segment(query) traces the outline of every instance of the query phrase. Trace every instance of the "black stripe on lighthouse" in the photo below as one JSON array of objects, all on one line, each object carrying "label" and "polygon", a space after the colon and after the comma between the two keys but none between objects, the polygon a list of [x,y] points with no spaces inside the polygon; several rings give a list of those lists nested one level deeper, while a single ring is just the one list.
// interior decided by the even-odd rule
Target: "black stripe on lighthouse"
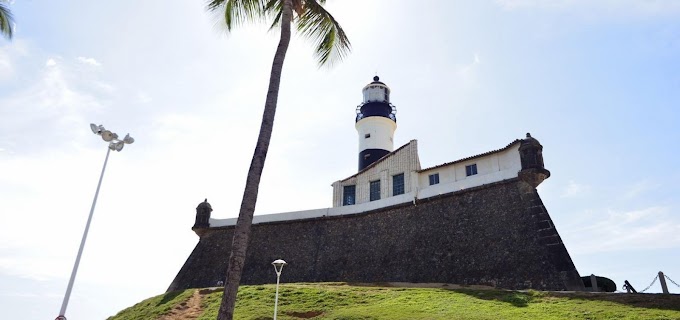
[{"label": "black stripe on lighthouse", "polygon": [[365,168],[378,160],[391,152],[387,150],[377,149],[366,149],[359,153],[358,165],[359,171],[363,170]]}]

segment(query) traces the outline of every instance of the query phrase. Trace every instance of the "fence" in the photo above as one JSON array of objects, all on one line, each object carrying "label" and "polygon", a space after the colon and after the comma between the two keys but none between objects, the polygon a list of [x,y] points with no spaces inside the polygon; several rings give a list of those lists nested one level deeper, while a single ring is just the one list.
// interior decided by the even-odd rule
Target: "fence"
[{"label": "fence", "polygon": [[662,288],[662,292],[665,294],[669,294],[668,286],[666,280],[679,287],[680,289],[680,285],[674,281],[668,276],[663,273],[664,272],[659,271],[659,272],[652,281],[649,286],[644,289],[640,291],[636,291],[632,285],[626,280],[624,286],[623,284],[623,289],[628,293],[643,293],[652,287],[656,282],[658,280]]}]

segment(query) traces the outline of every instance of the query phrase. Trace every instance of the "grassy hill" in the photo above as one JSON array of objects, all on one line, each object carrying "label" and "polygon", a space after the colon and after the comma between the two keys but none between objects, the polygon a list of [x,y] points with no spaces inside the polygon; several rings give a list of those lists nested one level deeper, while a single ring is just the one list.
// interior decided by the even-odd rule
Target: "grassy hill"
[{"label": "grassy hill", "polygon": [[[319,284],[285,284],[280,287],[278,320],[318,319],[356,320],[391,319],[527,319],[645,319],[680,319],[680,295],[591,293],[581,292],[575,293],[545,292],[529,291],[525,292],[481,289],[412,288],[381,286],[362,286],[339,283],[323,283]],[[193,289],[168,293],[148,299],[120,312],[108,320],[128,320],[151,319],[173,320],[188,319],[215,319],[222,295],[221,288],[197,290]],[[273,307],[275,287],[271,285],[242,286],[238,295],[236,319],[264,320],[273,318]]]}]

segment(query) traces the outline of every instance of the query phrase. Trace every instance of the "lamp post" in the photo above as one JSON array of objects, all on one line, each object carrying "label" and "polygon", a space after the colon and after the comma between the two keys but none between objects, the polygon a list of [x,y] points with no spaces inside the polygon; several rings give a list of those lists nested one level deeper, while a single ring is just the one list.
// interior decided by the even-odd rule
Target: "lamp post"
[{"label": "lamp post", "polygon": [[274,315],[273,320],[277,320],[277,312],[278,298],[279,282],[281,273],[283,266],[287,264],[284,260],[280,259],[278,259],[271,263],[274,266],[277,277],[276,290],[275,298],[275,302]]},{"label": "lamp post", "polygon": [[120,152],[123,148],[125,144],[130,144],[134,142],[134,139],[128,134],[121,140],[119,139],[117,134],[107,130],[101,125],[90,124],[90,127],[93,133],[101,136],[104,141],[108,143],[107,152],[94,197],[89,215],[74,265],[67,288],[61,308],[58,317],[54,320],[66,320],[65,314],[76,275],[86,240],[95,207],[109,156],[111,149]]}]

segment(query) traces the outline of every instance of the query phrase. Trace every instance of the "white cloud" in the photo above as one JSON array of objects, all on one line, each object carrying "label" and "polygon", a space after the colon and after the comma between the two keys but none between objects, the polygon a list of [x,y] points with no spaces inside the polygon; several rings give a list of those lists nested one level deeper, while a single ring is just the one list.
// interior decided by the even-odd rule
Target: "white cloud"
[{"label": "white cloud", "polygon": [[26,60],[26,56],[29,55],[29,47],[25,40],[18,39],[14,39],[12,43],[4,46],[0,46],[0,82],[3,81],[12,79],[15,75],[15,70],[19,69],[19,63]]},{"label": "white cloud", "polygon": [[463,84],[468,85],[474,85],[477,81],[477,70],[481,64],[481,60],[479,54],[475,53],[472,58],[472,60],[470,63],[463,65],[459,67],[457,73]]},{"label": "white cloud", "polygon": [[591,190],[591,187],[587,185],[579,184],[572,180],[570,180],[561,195],[562,198],[567,198],[580,196],[585,194]]},{"label": "white cloud", "polygon": [[565,7],[574,2],[571,2],[563,0],[496,0],[496,3],[503,7],[507,9],[517,9],[530,7],[535,8],[554,8]]},{"label": "white cloud", "polygon": [[80,57],[77,58],[79,62],[89,65],[97,67],[102,65],[99,63],[96,59],[92,58],[88,58],[80,56]]},{"label": "white cloud", "polygon": [[8,297],[30,298],[38,298],[42,296],[34,293],[24,292],[10,292],[12,293],[2,292],[4,293],[0,293],[1,296]]},{"label": "white cloud", "polygon": [[[30,279],[37,281],[45,281],[52,278],[62,278],[68,271],[67,263],[62,263],[56,264],[53,262],[58,261],[54,256],[36,255],[31,257],[25,256],[11,256],[7,253],[3,252],[4,257],[0,259],[0,274],[12,276],[17,276],[21,278]],[[63,261],[66,262],[65,258]]]},{"label": "white cloud", "polygon": [[496,0],[497,4],[507,10],[512,10],[533,9],[564,12],[572,13],[583,16],[596,17],[643,17],[666,16],[674,16],[680,14],[680,1],[670,0]]},{"label": "white cloud", "polygon": [[93,84],[102,91],[106,93],[113,93],[116,89],[114,86],[108,83],[103,82],[99,81],[97,81]]},{"label": "white cloud", "polygon": [[475,66],[480,65],[481,61],[478,54],[476,52],[473,56],[472,62],[466,65],[461,66],[459,69],[459,74],[466,74],[471,72]]},{"label": "white cloud", "polygon": [[590,212],[589,219],[578,224],[571,226],[561,233],[572,251],[581,254],[601,252],[628,251],[638,249],[680,248],[680,219],[670,214],[672,208],[661,206],[653,206],[647,208],[625,211],[619,211],[610,209],[604,214],[598,215],[598,212]]},{"label": "white cloud", "polygon": [[0,81],[7,79],[13,75],[14,73],[14,68],[9,56],[10,55],[2,50],[0,50]]},{"label": "white cloud", "polygon": [[[57,58],[50,58],[45,63],[46,67],[21,90],[0,98],[0,147],[11,152],[21,149],[26,150],[47,147],[57,147],[55,141],[67,144],[77,139],[84,134],[79,128],[88,123],[85,119],[87,115],[103,108],[103,101],[111,93],[101,89],[103,83],[90,75],[87,71],[79,70],[75,71],[73,67],[67,63],[57,62]],[[49,136],[51,141],[44,137]]]},{"label": "white cloud", "polygon": [[152,98],[147,94],[143,92],[139,92],[137,95],[137,101],[144,104],[149,103],[152,101]]},{"label": "white cloud", "polygon": [[624,197],[628,199],[630,199],[638,197],[638,196],[643,194],[648,191],[655,189],[660,186],[657,184],[652,183],[649,181],[645,180],[633,184],[633,185],[629,186],[628,190],[624,193]]}]

